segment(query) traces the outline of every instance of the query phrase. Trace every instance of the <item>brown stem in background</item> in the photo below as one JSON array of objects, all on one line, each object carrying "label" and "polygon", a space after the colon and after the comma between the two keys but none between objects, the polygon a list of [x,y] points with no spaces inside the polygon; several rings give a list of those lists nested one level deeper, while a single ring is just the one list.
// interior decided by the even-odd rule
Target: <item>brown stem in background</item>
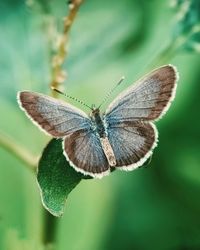
[{"label": "brown stem in background", "polygon": [[38,161],[37,157],[35,157],[23,147],[19,145],[9,136],[4,134],[0,132],[0,146],[5,149],[13,155],[18,159],[29,169],[34,172],[36,171],[37,161]]},{"label": "brown stem in background", "polygon": [[[67,54],[66,44],[68,39],[68,34],[75,18],[79,8],[83,0],[74,0],[69,2],[69,13],[67,17],[65,17],[64,22],[64,26],[63,33],[60,39],[60,41],[57,52],[56,54],[52,56],[52,60],[51,64],[52,68],[52,79],[50,85],[51,88],[59,88],[60,84],[62,84],[66,78],[66,73],[62,68],[63,63],[66,58]],[[44,245],[45,246],[49,249],[53,249],[52,250],[56,249],[55,242],[57,226],[57,218],[51,215],[48,211],[44,210],[44,219],[43,226],[44,224],[43,231],[43,237],[42,241]],[[51,45],[52,41],[52,36],[49,36],[49,38],[48,42],[50,46],[50,51],[52,51]],[[56,97],[57,93],[56,91],[52,91],[52,96]]]},{"label": "brown stem in background", "polygon": [[[69,12],[68,16],[65,17],[64,22],[64,26],[63,33],[61,36],[57,52],[52,58],[52,80],[50,84],[50,87],[57,88],[59,88],[60,84],[62,84],[66,78],[66,73],[63,69],[62,71],[62,66],[64,62],[67,55],[66,43],[67,43],[68,38],[68,34],[79,9],[80,5],[82,4],[83,0],[71,0],[69,4]],[[58,94],[54,91],[51,92],[54,97]]]},{"label": "brown stem in background", "polygon": [[[52,80],[50,84],[51,87],[58,88],[61,83],[63,83],[66,77],[66,73],[61,69],[67,54],[67,51],[65,47],[68,39],[68,34],[75,18],[79,8],[83,1],[84,0],[71,0],[69,4],[69,12],[68,16],[64,20],[64,26],[63,33],[61,37],[57,52],[54,56],[51,56],[53,52],[52,47],[53,39],[53,35],[52,29],[54,29],[54,22],[53,18],[50,14],[50,11],[48,5],[46,5],[46,1],[40,0],[39,2],[41,3],[43,11],[46,15],[46,19],[44,23],[45,29],[47,29],[47,38],[48,46],[50,49],[50,55],[52,58]],[[6,135],[0,132],[0,147],[5,149],[18,159],[30,170],[35,173],[37,167],[38,157],[35,157],[28,151],[23,147],[17,144],[13,139]],[[42,241],[46,249],[51,250],[55,249],[55,241],[57,226],[57,219],[48,212],[44,210],[43,232],[43,236]],[[57,93],[53,90],[52,94],[54,97]]]}]

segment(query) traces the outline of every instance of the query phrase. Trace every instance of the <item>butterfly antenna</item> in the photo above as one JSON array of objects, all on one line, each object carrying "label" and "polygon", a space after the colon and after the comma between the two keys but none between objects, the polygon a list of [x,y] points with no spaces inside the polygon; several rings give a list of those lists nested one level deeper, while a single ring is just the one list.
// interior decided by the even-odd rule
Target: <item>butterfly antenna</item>
[{"label": "butterfly antenna", "polygon": [[64,96],[77,102],[83,105],[84,106],[85,106],[91,110],[93,109],[88,105],[84,103],[84,102],[80,100],[65,93],[64,93],[57,89],[53,87],[51,87],[52,90]]},{"label": "butterfly antenna", "polygon": [[100,108],[106,101],[115,90],[123,81],[125,78],[123,75],[120,80],[118,82],[108,93],[104,98],[102,102],[99,106],[98,108]]}]

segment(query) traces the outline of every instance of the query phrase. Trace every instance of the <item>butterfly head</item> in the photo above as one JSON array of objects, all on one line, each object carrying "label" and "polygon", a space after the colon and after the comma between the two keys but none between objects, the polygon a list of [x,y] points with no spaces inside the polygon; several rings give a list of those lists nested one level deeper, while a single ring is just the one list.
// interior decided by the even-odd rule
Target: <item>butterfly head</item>
[{"label": "butterfly head", "polygon": [[91,115],[92,116],[94,117],[100,114],[100,109],[95,106],[96,105],[92,104],[91,109],[92,110]]}]

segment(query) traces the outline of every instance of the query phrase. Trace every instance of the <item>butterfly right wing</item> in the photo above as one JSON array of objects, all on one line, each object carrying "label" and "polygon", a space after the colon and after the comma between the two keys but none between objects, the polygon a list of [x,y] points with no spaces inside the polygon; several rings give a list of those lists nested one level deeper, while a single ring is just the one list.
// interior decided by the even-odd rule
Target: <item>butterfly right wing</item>
[{"label": "butterfly right wing", "polygon": [[159,68],[153,71],[137,82],[124,91],[119,95],[114,100],[109,106],[106,111],[106,119],[110,122],[115,123],[119,121],[134,121],[132,120],[154,121],[160,119],[166,112],[169,108],[174,98],[177,84],[176,83],[178,79],[178,75],[175,67],[171,65],[167,65]]},{"label": "butterfly right wing", "polygon": [[176,68],[171,65],[166,65],[153,71],[123,92],[111,103],[106,111],[104,118],[108,133],[108,138],[116,158],[116,168],[127,170],[132,170],[140,166],[151,156],[152,152],[156,145],[158,135],[156,128],[152,122],[160,118],[168,109],[175,95],[177,76]]},{"label": "butterfly right wing", "polygon": [[91,121],[85,113],[79,109],[67,103],[63,102],[51,97],[41,94],[27,91],[23,91],[18,93],[18,102],[22,110],[24,110],[27,116],[40,128],[45,132],[50,135],[58,138],[63,137],[76,131],[82,129],[88,129],[91,125]]}]

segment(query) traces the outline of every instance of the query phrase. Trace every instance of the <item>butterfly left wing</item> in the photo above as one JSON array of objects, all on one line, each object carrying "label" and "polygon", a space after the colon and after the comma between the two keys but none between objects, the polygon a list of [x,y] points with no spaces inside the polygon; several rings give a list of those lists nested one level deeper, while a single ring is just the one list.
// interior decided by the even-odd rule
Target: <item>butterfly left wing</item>
[{"label": "butterfly left wing", "polygon": [[94,177],[99,178],[109,174],[110,171],[108,162],[101,146],[100,140],[98,136],[95,132],[91,121],[85,113],[71,105],[45,95],[33,92],[25,91],[18,93],[18,101],[21,107],[32,121],[45,132],[57,138],[63,138],[63,152],[67,160],[69,160],[71,166],[81,173]]},{"label": "butterfly left wing", "polygon": [[63,102],[54,98],[41,94],[34,92],[27,91],[23,91],[18,93],[18,102],[20,106],[25,112],[28,117],[41,129],[48,134],[54,137],[61,138],[69,134],[81,129],[88,129],[91,125],[91,121],[85,113],[71,104]]},{"label": "butterfly left wing", "polygon": [[95,133],[92,127],[87,130],[80,130],[73,133],[64,138],[63,142],[63,146],[64,154],[71,164],[77,171],[82,173],[86,175],[89,175],[96,178],[100,178],[110,173],[110,167],[103,150],[101,144],[99,136]]},{"label": "butterfly left wing", "polygon": [[140,166],[151,156],[152,152],[156,145],[157,141],[157,129],[151,121],[159,119],[168,109],[175,95],[176,83],[177,77],[176,70],[172,65],[167,65],[155,70],[120,94],[109,106],[105,113],[104,120],[107,128],[108,138],[114,152],[116,159],[116,167],[125,170],[132,170]]}]

